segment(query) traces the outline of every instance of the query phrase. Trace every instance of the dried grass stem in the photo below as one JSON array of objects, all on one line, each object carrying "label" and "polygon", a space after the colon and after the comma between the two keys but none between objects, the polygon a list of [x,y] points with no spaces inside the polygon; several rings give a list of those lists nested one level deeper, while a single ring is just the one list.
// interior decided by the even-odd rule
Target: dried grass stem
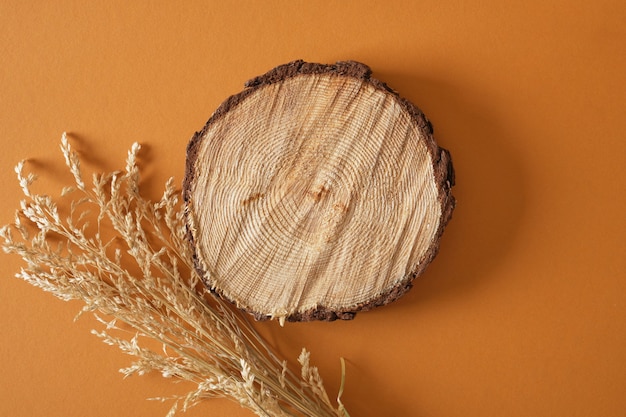
[{"label": "dried grass stem", "polygon": [[61,148],[66,164],[74,178],[74,185],[64,188],[57,200],[33,192],[30,187],[36,178],[33,174],[24,174],[24,161],[16,166],[18,181],[26,198],[21,203],[13,222],[0,230],[4,252],[20,255],[25,263],[18,277],[64,300],[81,300],[85,303],[79,315],[91,312],[102,325],[102,329],[92,331],[106,343],[115,346],[136,359],[129,367],[119,370],[126,376],[156,371],[165,376],[191,382],[196,387],[185,396],[158,398],[173,401],[168,417],[209,397],[228,397],[261,416],[348,416],[339,398],[337,407],[329,400],[317,368],[310,365],[309,354],[305,349],[299,359],[302,374],[298,377],[260,336],[245,316],[221,300],[210,295],[200,283],[200,277],[194,272],[191,253],[187,244],[183,210],[171,179],[166,183],[163,197],[157,203],[146,200],[139,193],[139,170],[136,163],[140,145],[134,144],[128,154],[124,171],[94,175],[91,190],[84,181],[79,159],[64,133]]}]

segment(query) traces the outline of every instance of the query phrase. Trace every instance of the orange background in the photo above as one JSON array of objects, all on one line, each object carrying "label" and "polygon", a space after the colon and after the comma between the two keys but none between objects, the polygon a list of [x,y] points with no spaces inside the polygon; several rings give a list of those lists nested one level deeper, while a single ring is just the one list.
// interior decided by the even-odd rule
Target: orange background
[{"label": "orange background", "polygon": [[[283,354],[294,361],[303,345],[310,349],[333,397],[339,386],[339,356],[348,359],[345,403],[352,416],[623,416],[626,411],[626,168],[626,4],[622,0],[582,1],[459,2],[447,1],[311,2],[289,1],[235,2],[91,2],[3,1],[0,7],[0,178],[2,189],[0,223],[9,223],[21,196],[12,170],[18,159],[32,158],[31,168],[47,179],[39,185],[57,190],[67,181],[58,147],[62,131],[72,132],[72,141],[94,170],[119,169],[133,140],[146,145],[143,161],[148,196],[158,197],[168,176],[182,181],[187,141],[225,97],[239,91],[246,80],[294,58],[326,63],[353,58],[371,65],[376,75],[418,105],[433,122],[438,143],[451,151],[457,172],[457,210],[443,237],[440,254],[408,295],[390,306],[359,315],[351,322],[288,324],[283,330],[275,323],[258,324]],[[64,303],[12,277],[21,264],[16,257],[2,256],[0,287],[0,416],[161,416],[170,406],[144,399],[181,392],[186,388],[154,375],[124,379],[117,371],[131,360],[88,333],[95,323],[88,317],[72,323],[79,303]],[[208,400],[186,416],[251,416],[249,412],[225,400]]]}]

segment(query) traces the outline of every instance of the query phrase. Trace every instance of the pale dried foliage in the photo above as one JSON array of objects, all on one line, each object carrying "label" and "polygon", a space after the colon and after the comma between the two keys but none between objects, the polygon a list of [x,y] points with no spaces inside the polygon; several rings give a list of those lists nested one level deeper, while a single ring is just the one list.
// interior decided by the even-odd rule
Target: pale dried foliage
[{"label": "pale dried foliage", "polygon": [[304,349],[299,359],[301,376],[292,372],[255,330],[244,315],[207,293],[192,266],[192,255],[185,238],[184,212],[172,180],[168,181],[160,201],[150,202],[139,195],[139,171],[136,162],[139,145],[134,144],[128,154],[125,171],[93,175],[93,187],[88,187],[83,178],[79,159],[63,134],[61,148],[67,165],[74,178],[75,185],[65,188],[57,199],[34,193],[31,188],[35,175],[23,173],[24,161],[16,166],[17,177],[26,199],[22,201],[13,223],[1,229],[5,252],[21,255],[26,264],[16,276],[64,300],[82,300],[85,304],[80,313],[92,312],[102,325],[102,329],[92,332],[107,343],[136,358],[130,366],[120,370],[126,376],[156,371],[164,376],[193,383],[194,389],[186,395],[158,399],[174,401],[168,417],[180,409],[185,410],[208,397],[228,397],[261,416],[348,416],[339,397],[337,408],[330,402],[317,369],[310,365],[309,353]]}]

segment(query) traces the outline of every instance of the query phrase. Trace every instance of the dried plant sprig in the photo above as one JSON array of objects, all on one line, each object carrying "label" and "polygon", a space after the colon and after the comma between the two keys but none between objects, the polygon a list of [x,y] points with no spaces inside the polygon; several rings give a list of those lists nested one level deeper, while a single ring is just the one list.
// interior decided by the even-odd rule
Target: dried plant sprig
[{"label": "dried plant sprig", "polygon": [[[301,378],[292,372],[249,323],[247,317],[220,300],[209,295],[192,266],[192,255],[185,238],[184,212],[171,178],[166,184],[163,196],[158,202],[147,201],[139,193],[139,170],[136,163],[140,145],[134,144],[128,154],[125,171],[93,175],[93,188],[89,189],[83,179],[79,158],[64,133],[61,143],[62,154],[76,184],[64,188],[57,200],[32,192],[31,186],[36,176],[24,173],[24,161],[17,164],[16,171],[19,183],[25,196],[13,222],[0,230],[4,252],[21,255],[26,264],[16,276],[64,300],[82,300],[85,304],[79,314],[92,312],[104,328],[92,332],[107,343],[136,358],[133,363],[120,371],[126,376],[156,371],[164,376],[189,381],[196,387],[185,396],[165,398],[175,400],[167,416],[172,416],[179,409],[185,410],[208,397],[228,397],[261,416],[349,416],[339,398],[337,407],[330,402],[317,368],[310,365],[309,354],[305,349],[300,356]],[[31,236],[32,225],[36,233]]]}]

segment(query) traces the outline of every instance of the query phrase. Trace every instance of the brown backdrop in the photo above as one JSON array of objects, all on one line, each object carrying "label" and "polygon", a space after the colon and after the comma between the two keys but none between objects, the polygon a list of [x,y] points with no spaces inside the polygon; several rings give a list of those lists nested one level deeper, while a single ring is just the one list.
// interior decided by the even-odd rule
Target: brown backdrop
[{"label": "brown backdrop", "polygon": [[[93,170],[121,168],[131,142],[142,141],[146,194],[157,198],[169,175],[182,182],[186,144],[224,98],[240,90],[244,81],[293,58],[328,63],[352,58],[369,64],[377,76],[417,104],[433,122],[438,143],[451,151],[457,173],[457,210],[443,237],[440,254],[408,295],[390,306],[358,315],[353,322],[289,324],[263,323],[258,326],[285,355],[295,360],[302,346],[309,348],[332,394],[339,388],[339,356],[348,360],[344,401],[353,416],[621,416],[626,408],[626,223],[625,138],[626,124],[626,4],[622,1],[524,1],[512,6],[496,0],[476,2],[431,1],[314,2],[268,1],[235,5],[228,2],[190,2],[161,6],[146,2],[43,2],[3,1],[0,8],[0,179],[3,193],[0,203],[0,224],[10,222],[20,197],[12,169],[18,159],[32,157],[32,169],[47,177],[38,187],[57,190],[68,180],[58,149],[61,133],[66,130]],[[94,324],[89,318],[71,322],[80,304],[63,303],[11,276],[19,269],[19,259],[3,256],[0,265],[0,416],[163,416],[170,407],[144,398],[181,392],[186,388],[154,375],[125,379],[116,371],[131,360],[88,333]],[[188,412],[186,416],[250,416],[236,405],[217,399]]]}]

